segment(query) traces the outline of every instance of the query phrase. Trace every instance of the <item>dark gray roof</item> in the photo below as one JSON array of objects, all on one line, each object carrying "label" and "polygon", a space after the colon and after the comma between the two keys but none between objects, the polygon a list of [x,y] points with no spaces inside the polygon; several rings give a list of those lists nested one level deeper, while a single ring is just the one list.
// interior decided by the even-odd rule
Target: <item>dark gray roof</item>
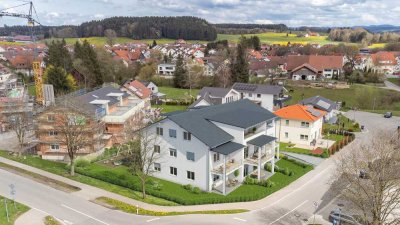
[{"label": "dark gray roof", "polygon": [[299,102],[299,104],[306,105],[311,105],[316,108],[319,109],[329,112],[333,111],[332,110],[337,108],[337,104],[331,100],[323,97],[321,96],[313,96],[315,97],[308,98],[303,100]]},{"label": "dark gray roof", "polygon": [[203,87],[200,91],[199,95],[201,96],[205,96],[206,93],[213,97],[217,97],[221,98],[226,96],[226,95],[231,89],[226,88],[210,87]]},{"label": "dark gray roof", "polygon": [[150,83],[149,81],[140,81],[143,85],[147,87]]},{"label": "dark gray roof", "polygon": [[276,140],[276,138],[271,136],[265,135],[261,135],[247,142],[249,144],[259,147],[261,147],[275,140]]},{"label": "dark gray roof", "polygon": [[277,95],[281,93],[283,89],[283,87],[278,85],[268,85],[256,84],[240,83],[236,83],[231,87],[235,90],[239,92],[253,93],[264,94],[268,94]]},{"label": "dark gray roof", "polygon": [[211,97],[209,92],[205,92],[205,94],[200,97],[187,108],[191,109],[198,108],[197,105],[199,103],[203,100],[207,102],[210,105],[215,105],[222,104],[222,98],[220,97],[214,98],[216,97]]},{"label": "dark gray roof", "polygon": [[247,128],[265,121],[276,118],[274,114],[267,110],[246,99],[219,105],[211,106],[167,116],[168,118],[192,134],[201,141],[211,148],[213,148],[233,140],[232,136],[215,125],[211,121],[219,122],[243,128]]},{"label": "dark gray roof", "polygon": [[236,151],[245,147],[244,145],[234,142],[228,142],[226,143],[221,145],[215,148],[214,148],[210,150],[224,155],[228,155]]}]

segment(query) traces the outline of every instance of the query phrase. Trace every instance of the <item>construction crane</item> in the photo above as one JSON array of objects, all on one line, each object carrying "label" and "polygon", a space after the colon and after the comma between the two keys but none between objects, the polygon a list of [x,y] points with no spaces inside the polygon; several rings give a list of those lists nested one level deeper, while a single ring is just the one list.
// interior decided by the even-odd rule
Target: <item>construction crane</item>
[{"label": "construction crane", "polygon": [[[30,28],[31,34],[31,38],[33,41],[35,45],[34,46],[33,61],[32,66],[34,73],[35,86],[36,96],[36,102],[39,104],[43,104],[44,100],[43,93],[43,80],[42,73],[43,73],[40,61],[36,60],[36,40],[33,27],[35,26],[35,24],[41,25],[39,21],[33,18],[33,14],[34,12],[37,18],[37,15],[36,10],[34,6],[32,1],[28,1],[23,4],[3,9],[0,12],[0,18],[3,17],[10,17],[23,18],[28,20],[27,24]],[[29,5],[29,10],[28,14],[17,13],[7,12],[7,10],[14,8],[20,7],[28,5]]]}]

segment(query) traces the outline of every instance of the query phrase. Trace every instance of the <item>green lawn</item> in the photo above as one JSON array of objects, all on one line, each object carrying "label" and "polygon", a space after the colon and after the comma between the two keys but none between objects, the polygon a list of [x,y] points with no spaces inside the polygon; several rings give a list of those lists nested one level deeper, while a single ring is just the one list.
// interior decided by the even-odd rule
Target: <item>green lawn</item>
[{"label": "green lawn", "polygon": [[15,221],[18,217],[30,209],[26,206],[22,204],[16,202],[14,207],[13,201],[9,199],[7,199],[7,207],[8,209],[10,222],[7,221],[7,217],[5,205],[5,198],[2,196],[0,196],[0,225],[13,225]]},{"label": "green lawn", "polygon": [[35,85],[33,84],[31,85],[29,85],[27,86],[28,90],[28,94],[32,96],[36,96],[36,92]]},{"label": "green lawn", "polygon": [[27,155],[22,158],[14,156],[9,155],[4,151],[0,151],[0,156],[6,158],[25,164],[44,170],[48,172],[52,173],[83,183],[97,187],[102,189],[134,199],[143,201],[147,203],[159,205],[177,205],[176,203],[155,197],[149,196],[144,201],[141,197],[141,193],[130,189],[115,185],[96,179],[78,174],[73,177],[70,176],[65,163],[43,160],[37,156],[33,156]]},{"label": "green lawn", "polygon": [[180,110],[186,110],[187,108],[187,106],[181,105],[167,105],[164,104],[160,105],[152,105],[152,108],[162,108],[162,113],[167,113]]},{"label": "green lawn", "polygon": [[[281,159],[276,165],[282,167],[288,167],[290,164],[295,174],[294,176],[289,176],[278,173],[274,174],[269,181],[275,182],[275,186],[268,188],[256,185],[243,185],[238,188],[227,196],[220,195],[220,194],[204,192],[198,193],[193,192],[186,189],[181,185],[164,180],[153,178],[146,188],[148,195],[145,201],[153,204],[168,205],[185,204],[183,205],[206,204],[230,202],[253,201],[263,198],[286,186],[312,169],[312,167],[303,168],[285,160]],[[111,167],[96,163],[91,164],[76,168],[77,175],[73,177],[69,176],[65,164],[57,162],[43,160],[37,157],[27,156],[24,158],[13,157],[4,152],[0,151],[0,156],[6,157],[56,174],[64,176],[71,179],[110,191],[139,200],[143,200],[140,197],[140,184],[138,178],[132,175],[127,167],[123,166],[115,167]]]},{"label": "green lawn", "polygon": [[400,79],[398,78],[387,78],[387,80],[395,84],[400,86]]},{"label": "green lawn", "polygon": [[191,91],[191,95],[190,94],[190,90],[188,89],[182,89],[170,87],[159,87],[159,92],[166,94],[166,98],[171,99],[185,99],[189,98],[189,96],[193,96],[191,97],[196,98],[200,90],[198,89],[192,89]]},{"label": "green lawn", "polygon": [[339,116],[338,114],[338,124],[340,124],[341,125],[331,124],[323,123],[323,129],[337,129],[352,130],[355,132],[360,132],[361,130],[359,126],[355,126],[355,122],[354,124],[352,117],[351,119],[344,116],[345,115],[340,114]]},{"label": "green lawn", "polygon": [[294,92],[289,94],[293,97],[287,104],[297,104],[302,98],[303,93],[305,99],[313,96],[318,95],[325,97],[334,101],[338,101],[345,102],[344,110],[354,107],[364,111],[371,110],[375,107],[375,110],[383,110],[395,112],[400,112],[400,101],[396,100],[400,97],[400,93],[395,91],[367,85],[356,84],[351,86],[347,89],[338,89],[316,88],[308,88],[289,86],[287,88],[288,90],[292,89]]}]

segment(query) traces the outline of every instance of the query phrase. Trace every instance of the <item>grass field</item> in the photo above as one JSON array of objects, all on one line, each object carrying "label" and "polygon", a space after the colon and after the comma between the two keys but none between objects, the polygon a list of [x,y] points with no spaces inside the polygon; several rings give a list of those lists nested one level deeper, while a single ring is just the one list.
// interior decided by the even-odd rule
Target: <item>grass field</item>
[{"label": "grass field", "polygon": [[181,105],[167,105],[164,104],[160,105],[152,105],[152,108],[161,108],[162,110],[161,112],[163,113],[167,113],[180,110],[186,110],[187,108],[187,106]]},{"label": "grass field", "polygon": [[400,78],[387,78],[387,80],[399,86],[400,86]]},{"label": "grass field", "polygon": [[7,218],[5,205],[4,200],[6,199],[2,196],[0,196],[0,225],[13,225],[15,221],[18,217],[30,209],[26,206],[16,202],[14,207],[13,201],[9,199],[5,200],[7,201],[7,210],[8,208],[10,222],[7,221]]},{"label": "grass field", "polygon": [[[338,122],[340,125],[333,124],[329,124],[325,123],[323,125],[323,129],[341,129],[348,130],[350,129],[354,131],[355,132],[360,132],[361,130],[359,126],[355,126],[355,124],[351,118],[348,118],[343,115],[338,115]],[[344,123],[344,127],[343,125]]]},{"label": "grass field", "polygon": [[372,86],[367,85],[355,84],[356,85],[351,85],[351,87],[347,89],[337,89],[315,88],[289,87],[286,89],[292,89],[294,92],[289,94],[292,95],[292,99],[287,104],[293,104],[298,103],[302,98],[303,93],[305,98],[307,98],[318,95],[325,97],[334,101],[338,101],[345,102],[345,107],[344,105],[343,110],[349,109],[356,106],[359,110],[368,111],[373,109],[387,111],[400,112],[400,101],[389,102],[391,96],[400,97],[400,93],[395,91]]},{"label": "grass field", "polygon": [[[182,89],[170,87],[159,87],[159,92],[166,94],[166,98],[171,99],[184,99],[189,97],[190,95],[190,90],[188,89]],[[192,89],[191,92],[191,96],[195,98],[196,98],[200,90],[198,89]]]}]

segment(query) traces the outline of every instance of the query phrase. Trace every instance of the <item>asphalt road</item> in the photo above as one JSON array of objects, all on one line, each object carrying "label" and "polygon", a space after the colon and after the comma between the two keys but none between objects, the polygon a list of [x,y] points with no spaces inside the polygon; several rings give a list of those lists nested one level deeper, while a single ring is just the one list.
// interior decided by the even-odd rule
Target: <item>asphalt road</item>
[{"label": "asphalt road", "polygon": [[[337,202],[335,196],[331,196],[329,192],[331,177],[335,167],[334,161],[338,154],[323,162],[312,171],[312,177],[305,179],[300,178],[298,182],[268,197],[268,203],[259,207],[259,209],[246,213],[230,215],[189,215],[169,217],[156,217],[138,216],[108,209],[88,201],[76,195],[65,193],[8,172],[0,170],[0,194],[10,197],[8,184],[12,183],[16,185],[16,200],[44,214],[49,214],[63,221],[65,225],[115,225],[148,224],[166,225],[173,224],[207,224],[212,225],[229,224],[233,225],[240,224],[291,224],[305,224],[306,220],[311,218],[310,223],[314,213],[321,214],[326,218],[328,213],[336,207]],[[396,131],[398,125],[400,125],[400,118],[396,117],[386,119],[381,115],[363,112],[355,112],[351,111],[346,113],[346,116],[356,119],[360,124],[365,125],[366,130],[356,136],[359,137],[351,144],[357,144],[368,141],[374,133],[381,131],[383,129]],[[314,202],[318,204],[318,208],[314,207]],[[339,154],[347,150],[344,148]]]}]

